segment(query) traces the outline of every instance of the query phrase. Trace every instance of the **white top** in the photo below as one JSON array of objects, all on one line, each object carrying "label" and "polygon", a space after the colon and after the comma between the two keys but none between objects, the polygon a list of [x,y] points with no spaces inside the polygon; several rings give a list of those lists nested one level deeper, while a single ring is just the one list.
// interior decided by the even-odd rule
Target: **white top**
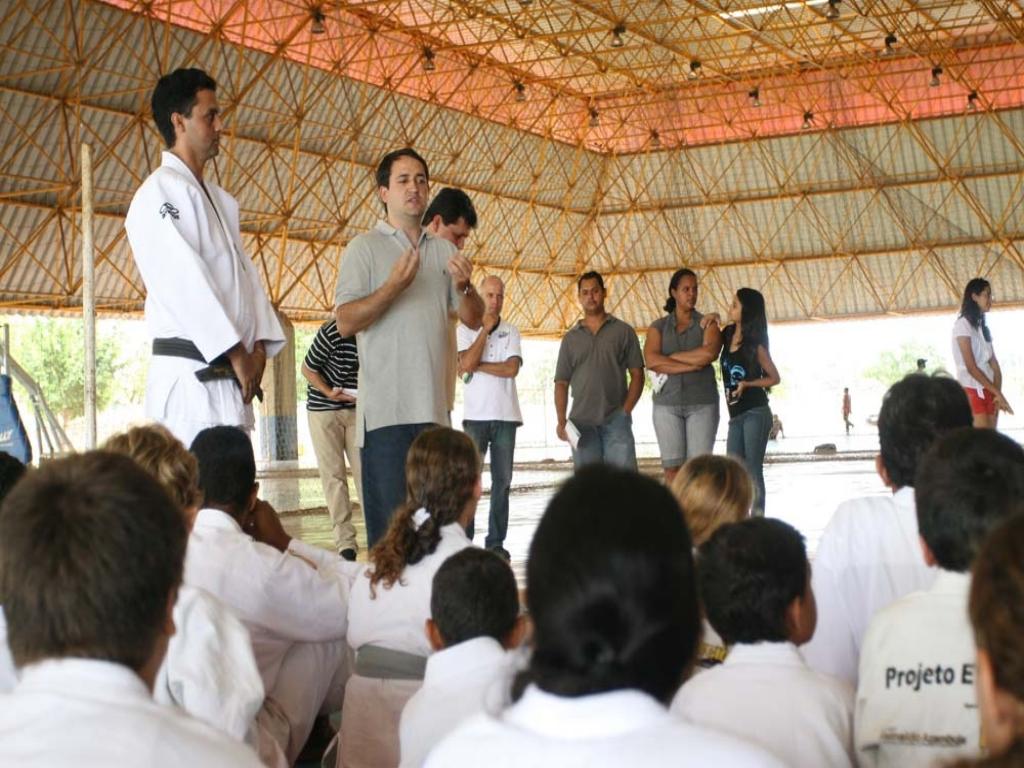
[{"label": "white top", "polygon": [[[240,342],[250,351],[257,340],[263,340],[268,358],[284,348],[284,334],[253,262],[245,253],[240,233],[238,201],[210,180],[204,180],[206,192],[184,162],[168,150],[163,152],[161,166],[148,176],[133,198],[124,223],[135,262],[146,288],[145,319],[153,338],[176,337],[191,340],[208,362]],[[146,416],[165,423],[184,418],[196,422],[253,427],[252,405],[243,405],[239,388],[231,379],[199,383],[193,373],[206,364],[181,358],[153,357],[151,363],[146,398]]]},{"label": "white top", "polygon": [[698,766],[727,766],[731,768],[782,766],[773,756],[736,738],[679,721],[651,696],[636,690],[623,690],[574,698],[556,697],[531,685],[517,702],[497,716],[483,714],[471,719],[443,741],[428,757],[425,768],[466,768],[473,766],[520,768],[550,766],[554,768],[622,768],[629,765],[646,768]]},{"label": "white top", "polygon": [[408,701],[402,713],[400,725],[401,768],[419,768],[430,750],[465,720],[484,711],[497,716],[510,702],[510,687],[516,668],[517,655],[506,651],[499,642],[489,637],[478,637],[437,652],[428,658],[422,687]]},{"label": "white top", "polygon": [[66,766],[81,768],[182,768],[218,768],[225,766],[257,768],[260,764],[252,750],[172,708],[155,704],[142,680],[128,668],[104,661],[79,659],[46,660],[25,667],[15,692],[0,697],[0,765],[24,768],[56,768]]},{"label": "white top", "polygon": [[984,372],[990,380],[994,380],[994,372],[991,365],[991,360],[993,356],[993,347],[991,342],[985,340],[981,327],[973,328],[967,319],[961,316],[954,323],[952,335],[952,349],[956,370],[957,381],[964,387],[976,389],[979,395],[983,395],[984,386],[973,377],[967,370],[958,341],[961,337],[969,337],[972,354],[979,369]]},{"label": "white top", "polygon": [[851,766],[854,692],[850,684],[810,670],[792,643],[767,643],[734,645],[724,663],[691,678],[684,684],[672,702],[671,711],[690,722],[755,742],[792,768],[821,768]]},{"label": "white top", "polygon": [[239,741],[246,739],[265,698],[263,683],[253,652],[249,633],[243,624],[218,600],[203,590],[181,585],[173,612],[175,633],[170,639],[166,655],[155,680],[153,696],[158,703],[178,706],[190,715],[205,722]]},{"label": "white top", "polygon": [[371,596],[369,578],[365,569],[355,580],[349,602],[348,617],[348,643],[353,650],[369,644],[428,657],[432,651],[425,633],[425,622],[430,616],[430,602],[433,577],[444,561],[453,554],[472,545],[461,525],[456,522],[442,527],[440,540],[435,551],[418,562],[405,568],[400,578],[389,589],[381,582],[374,587],[375,596]]},{"label": "white top", "polygon": [[0,694],[7,693],[14,689],[18,679],[16,668],[8,645],[7,636],[6,622],[2,606],[0,606]]},{"label": "white top", "polygon": [[185,584],[206,590],[231,609],[249,630],[257,663],[267,692],[274,690],[283,657],[295,642],[324,642],[344,639],[351,577],[358,568],[352,563],[347,564],[340,557],[293,538],[286,554],[247,536],[231,516],[215,509],[203,509],[198,513],[189,539],[185,564]]},{"label": "white top", "polygon": [[823,534],[812,566],[812,587],[817,601],[818,621],[814,638],[801,648],[802,656],[812,668],[848,681],[855,686],[862,639],[874,614],[906,594],[930,587],[938,571],[925,563],[920,544],[913,487],[904,487],[891,495],[856,498],[840,504]]},{"label": "white top", "polygon": [[957,757],[977,757],[980,753],[980,726],[975,689],[975,645],[967,609],[970,575],[941,570],[931,589],[910,594],[879,613],[871,623],[864,641],[855,714],[855,739],[858,765],[910,768],[947,764]]},{"label": "white top", "polygon": [[[463,419],[474,421],[505,421],[523,424],[515,377],[501,377],[477,370],[465,385],[464,396]],[[502,363],[514,357],[522,362],[521,337],[517,328],[502,320],[488,336],[481,358],[481,362],[492,363]],[[483,331],[483,327],[474,331],[460,322],[457,327],[457,346],[460,353],[468,350]]]}]

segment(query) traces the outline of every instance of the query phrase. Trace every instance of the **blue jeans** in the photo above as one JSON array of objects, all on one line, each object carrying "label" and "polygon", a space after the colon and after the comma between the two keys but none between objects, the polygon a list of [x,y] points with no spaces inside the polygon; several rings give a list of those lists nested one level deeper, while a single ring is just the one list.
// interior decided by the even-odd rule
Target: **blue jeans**
[{"label": "blue jeans", "polygon": [[[507,421],[482,421],[464,420],[463,425],[465,433],[471,437],[477,446],[482,459],[490,449],[490,466],[491,482],[489,519],[485,547],[489,549],[502,546],[507,533],[509,510],[509,495],[512,476],[517,423]],[[472,540],[474,532],[474,523],[471,521],[466,533]]]},{"label": "blue jeans", "polygon": [[772,421],[772,415],[769,406],[760,406],[744,412],[730,419],[727,438],[727,453],[743,461],[754,481],[755,493],[752,513],[756,516],[763,516],[765,508],[765,486],[763,474],[763,461]]},{"label": "blue jeans", "polygon": [[595,426],[585,426],[577,424],[580,434],[578,445],[573,451],[574,468],[578,469],[588,464],[603,463],[635,471],[637,470],[637,465],[631,415],[619,408],[610,415],[603,424]]},{"label": "blue jeans", "polygon": [[372,548],[385,534],[394,510],[405,501],[406,490],[405,461],[411,444],[421,432],[436,425],[428,423],[387,426],[366,432],[360,452],[362,470],[363,512],[366,523],[368,547]]}]

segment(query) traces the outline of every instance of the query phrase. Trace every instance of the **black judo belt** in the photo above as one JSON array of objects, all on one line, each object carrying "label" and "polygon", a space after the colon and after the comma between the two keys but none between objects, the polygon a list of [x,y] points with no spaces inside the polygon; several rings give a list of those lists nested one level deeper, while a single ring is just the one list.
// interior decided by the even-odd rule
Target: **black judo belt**
[{"label": "black judo belt", "polygon": [[[203,363],[207,362],[194,343],[187,339],[175,338],[157,338],[152,341],[152,354],[156,356],[179,357]],[[221,354],[208,363],[205,367],[196,370],[194,374],[198,381],[202,383],[219,380],[233,380],[240,389],[241,385],[228,358],[225,354]],[[263,400],[263,390],[257,385],[256,392],[256,397],[261,403]]]}]

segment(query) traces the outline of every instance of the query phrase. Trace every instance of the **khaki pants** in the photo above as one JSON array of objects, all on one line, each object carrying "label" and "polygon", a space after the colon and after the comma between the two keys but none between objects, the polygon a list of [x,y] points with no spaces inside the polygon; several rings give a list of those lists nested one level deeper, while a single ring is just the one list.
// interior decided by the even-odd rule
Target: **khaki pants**
[{"label": "khaki pants", "polygon": [[350,464],[360,502],[363,498],[360,453],[357,445],[356,408],[329,411],[307,411],[311,438],[317,460],[319,472],[338,550],[350,549],[357,550],[355,526],[352,521],[352,513],[346,474],[346,454]]}]

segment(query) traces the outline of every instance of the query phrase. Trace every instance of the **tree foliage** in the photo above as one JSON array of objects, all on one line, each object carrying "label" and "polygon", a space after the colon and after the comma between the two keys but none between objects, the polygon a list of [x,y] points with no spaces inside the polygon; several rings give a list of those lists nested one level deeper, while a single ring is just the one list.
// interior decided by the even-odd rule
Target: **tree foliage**
[{"label": "tree foliage", "polygon": [[927,359],[926,371],[931,372],[939,367],[944,358],[937,350],[930,346],[909,342],[896,349],[883,350],[875,363],[864,370],[863,377],[878,382],[886,388],[898,381],[908,374],[917,371],[917,359]]},{"label": "tree foliage", "polygon": [[[62,318],[36,318],[28,323],[16,323],[11,343],[15,359],[38,383],[51,409],[58,414],[66,427],[70,420],[85,413],[85,366],[84,329],[81,321]],[[119,347],[115,339],[97,333],[96,348],[96,387],[97,407],[100,411],[109,405],[117,392],[117,377],[126,364],[119,359]]]}]

